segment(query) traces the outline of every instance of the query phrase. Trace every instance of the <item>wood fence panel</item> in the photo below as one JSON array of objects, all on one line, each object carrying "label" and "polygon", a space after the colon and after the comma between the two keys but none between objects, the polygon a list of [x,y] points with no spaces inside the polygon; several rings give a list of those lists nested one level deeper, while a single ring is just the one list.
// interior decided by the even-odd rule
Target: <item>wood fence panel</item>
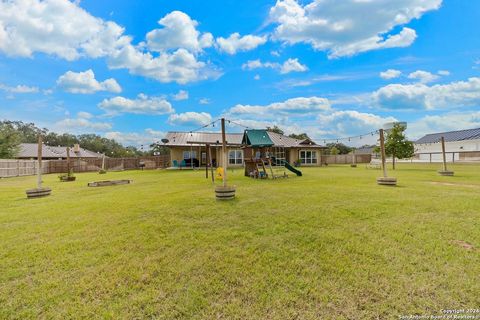
[{"label": "wood fence panel", "polygon": [[[38,162],[35,160],[26,160],[0,159],[0,178],[13,177],[20,176],[33,175],[37,174]],[[49,173],[49,161],[47,160],[42,162],[42,173]]]},{"label": "wood fence panel", "polygon": [[[170,158],[168,155],[157,156],[134,158],[105,158],[105,169],[112,171],[141,169],[140,164],[144,163],[144,169],[150,169],[165,168],[168,166]],[[0,178],[30,175],[36,175],[38,164],[37,160],[30,160],[0,159]],[[70,167],[74,173],[99,171],[102,167],[102,158],[87,158],[81,159],[73,157],[70,161]],[[42,170],[44,174],[53,173],[58,174],[67,172],[69,167],[66,160],[42,160]]]},{"label": "wood fence panel", "polygon": [[[332,164],[351,164],[353,161],[353,156],[352,154],[348,154],[346,155],[322,155],[322,161],[323,163]],[[371,161],[371,155],[367,154],[363,155],[364,154],[360,155],[355,155],[356,161],[356,163],[360,164],[363,163],[370,163]]]}]

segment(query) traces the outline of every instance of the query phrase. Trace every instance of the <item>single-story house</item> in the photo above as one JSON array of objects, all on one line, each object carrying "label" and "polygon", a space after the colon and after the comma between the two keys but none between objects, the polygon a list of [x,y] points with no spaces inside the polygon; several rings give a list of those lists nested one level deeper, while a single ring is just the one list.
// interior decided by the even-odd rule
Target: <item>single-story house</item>
[{"label": "single-story house", "polygon": [[[53,160],[58,160],[67,159],[67,147],[59,146],[53,146],[43,145],[42,152],[42,159]],[[38,155],[38,143],[21,143],[19,152],[16,157],[18,159],[37,159]],[[104,154],[97,153],[80,147],[79,145],[75,145],[74,148],[70,147],[69,156],[72,158],[102,158]]]},{"label": "single-story house", "polygon": [[416,158],[423,161],[437,162],[442,161],[441,137],[443,136],[445,140],[445,148],[448,161],[476,161],[480,160],[480,128],[473,129],[445,132],[428,134],[414,142]]},{"label": "single-story house", "polygon": [[[244,165],[244,160],[255,157],[258,152],[267,152],[271,155],[287,161],[291,163],[299,162],[301,166],[317,166],[321,165],[321,153],[325,148],[308,139],[303,140],[299,139],[295,139],[284,135],[264,130],[247,130],[243,133],[227,133],[226,137],[228,156],[228,167],[240,167]],[[188,167],[201,166],[207,166],[207,152],[210,148],[212,156],[212,162],[214,166],[222,166],[222,138],[221,133],[207,132],[168,132],[166,136],[163,140],[166,147],[170,148],[170,159],[172,166],[183,164]],[[264,147],[259,150],[251,145],[254,144],[259,145],[260,141],[248,141],[249,138],[256,139],[266,139],[272,143],[266,143]]]}]

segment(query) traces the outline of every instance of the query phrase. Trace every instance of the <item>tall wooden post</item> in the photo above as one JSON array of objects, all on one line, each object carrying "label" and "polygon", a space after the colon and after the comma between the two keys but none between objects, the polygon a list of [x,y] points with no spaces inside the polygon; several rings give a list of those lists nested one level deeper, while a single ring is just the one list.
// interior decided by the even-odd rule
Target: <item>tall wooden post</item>
[{"label": "tall wooden post", "polygon": [[442,135],[441,140],[442,153],[443,161],[443,171],[447,171],[446,153],[445,150],[445,140],[443,136]]},{"label": "tall wooden post", "polygon": [[387,177],[386,162],[385,142],[384,139],[384,130],[380,128],[379,132],[380,136],[380,147],[381,151],[382,163],[383,177],[381,177],[377,178],[377,184],[381,185],[385,185],[394,186],[397,184],[397,179],[393,177]]},{"label": "tall wooden post", "polygon": [[216,200],[231,200],[235,198],[235,194],[236,188],[235,186],[227,186],[227,157],[226,155],[227,151],[226,144],[225,123],[225,119],[223,118],[221,119],[222,147],[222,152],[221,157],[223,161],[223,186],[216,186],[215,188]]},{"label": "tall wooden post", "polygon": [[105,154],[103,154],[102,159],[102,170],[105,170]]},{"label": "tall wooden post", "polygon": [[38,151],[37,155],[38,159],[37,176],[37,188],[33,189],[26,190],[27,198],[34,198],[47,196],[51,194],[51,189],[47,187],[42,187],[42,138],[41,134],[39,134],[38,139]]},{"label": "tall wooden post", "polygon": [[68,147],[66,147],[67,163],[67,175],[71,174],[70,173],[71,168],[70,167],[70,148]]},{"label": "tall wooden post", "polygon": [[[447,168],[446,154],[445,141],[444,137],[442,135],[441,140],[442,153],[443,161],[443,170],[439,171],[438,173],[443,176],[453,176],[454,174],[454,172],[453,171],[449,171]],[[454,153],[453,154],[454,156]]]},{"label": "tall wooden post", "polygon": [[215,179],[214,171],[213,166],[213,159],[212,152],[210,144],[208,147],[209,159],[211,174],[212,183],[214,183]]},{"label": "tall wooden post", "polygon": [[194,157],[193,159],[193,147],[194,146],[190,145],[190,155],[191,169],[195,168],[194,167],[193,162]]},{"label": "tall wooden post", "polygon": [[357,167],[356,160],[356,156],[355,149],[353,149],[352,152],[352,162],[351,167],[353,167],[353,168]]},{"label": "tall wooden post", "polygon": [[37,188],[40,189],[42,188],[42,143],[43,143],[41,134],[39,134],[38,139],[38,155],[37,153],[38,161],[37,180]]},{"label": "tall wooden post", "polygon": [[222,159],[224,171],[223,174],[223,186],[226,187],[227,185],[227,169],[226,142],[225,124],[225,120],[223,117],[221,120],[221,125],[222,145]]},{"label": "tall wooden post", "polygon": [[[206,144],[206,161],[205,165],[206,169],[205,175],[206,173],[206,179],[208,179],[208,175],[209,159],[209,144]],[[200,158],[202,158],[201,153],[201,148],[200,151]]]},{"label": "tall wooden post", "polygon": [[380,144],[382,161],[382,165],[383,175],[385,178],[387,177],[386,162],[385,143],[384,140],[384,130],[382,129],[380,129]]}]

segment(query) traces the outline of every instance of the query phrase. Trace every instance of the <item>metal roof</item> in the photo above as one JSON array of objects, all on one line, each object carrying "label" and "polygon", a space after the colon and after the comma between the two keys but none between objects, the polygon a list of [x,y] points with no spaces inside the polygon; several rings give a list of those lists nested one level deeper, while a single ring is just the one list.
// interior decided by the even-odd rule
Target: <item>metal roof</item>
[{"label": "metal roof", "polygon": [[439,133],[428,134],[421,138],[415,142],[417,144],[436,143],[440,141],[442,136],[443,136],[446,142],[461,141],[467,140],[480,139],[480,128],[475,128],[477,129],[472,129],[455,131]]},{"label": "metal roof", "polygon": [[[42,158],[56,158],[54,159],[63,158],[67,158],[66,147],[56,146],[58,147],[43,145],[42,152]],[[38,143],[20,143],[20,149],[17,158],[36,158],[38,154]],[[73,151],[73,148],[70,148],[70,158],[99,158],[103,155],[81,148],[80,147],[80,151],[77,153]]]},{"label": "metal roof", "polygon": [[[190,146],[208,143],[213,145],[222,143],[221,133],[217,132],[167,132],[166,139],[170,140],[164,146]],[[274,146],[290,148],[295,147],[299,148],[310,147],[317,148],[322,147],[309,140],[302,140],[296,139],[277,133],[267,131],[267,133]],[[228,133],[226,135],[227,145],[238,145],[242,144],[243,133]]]},{"label": "metal roof", "polygon": [[266,147],[273,146],[274,144],[266,130],[253,130],[249,129],[244,131],[244,135],[242,140],[242,144],[243,144],[255,147]]},{"label": "metal roof", "polygon": [[275,146],[292,147],[311,147],[309,146],[316,147],[321,147],[314,142],[308,139],[303,140],[299,139],[292,138],[278,133],[267,131],[269,132],[267,132],[270,138],[273,142]]}]

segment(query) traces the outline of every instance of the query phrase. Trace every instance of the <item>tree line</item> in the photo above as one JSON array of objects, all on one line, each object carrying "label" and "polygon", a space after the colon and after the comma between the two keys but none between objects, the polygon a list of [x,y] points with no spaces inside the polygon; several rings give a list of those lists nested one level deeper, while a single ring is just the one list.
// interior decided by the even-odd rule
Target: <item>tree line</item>
[{"label": "tree line", "polygon": [[168,151],[160,146],[152,145],[150,150],[144,151],[132,146],[125,147],[113,139],[109,139],[95,134],[85,134],[77,135],[66,133],[60,134],[52,132],[45,128],[39,128],[33,123],[25,123],[21,121],[6,121],[0,121],[0,158],[15,158],[19,151],[20,143],[37,143],[39,134],[43,135],[43,140],[46,145],[55,146],[72,146],[77,143],[83,148],[91,151],[103,154],[109,157],[127,157],[153,155],[152,153],[161,154]]}]

